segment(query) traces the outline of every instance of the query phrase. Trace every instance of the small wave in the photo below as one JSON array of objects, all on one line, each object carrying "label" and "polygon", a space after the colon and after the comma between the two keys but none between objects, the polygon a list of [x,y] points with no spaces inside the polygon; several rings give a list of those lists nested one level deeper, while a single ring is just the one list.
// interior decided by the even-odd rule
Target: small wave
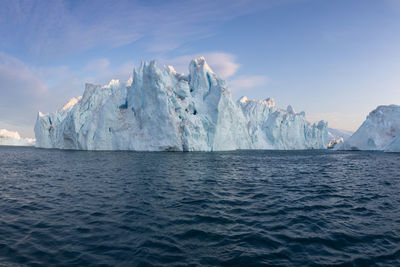
[{"label": "small wave", "polygon": [[0,155],[0,200],[0,262],[6,266],[79,265],[130,266],[134,265],[175,266],[187,265],[200,266],[258,266],[262,265],[295,266],[318,265],[400,265],[400,179],[400,156],[382,154],[377,168],[376,155],[368,153],[324,151],[239,151],[219,153],[175,153],[101,152],[91,153],[7,148],[7,152]]}]

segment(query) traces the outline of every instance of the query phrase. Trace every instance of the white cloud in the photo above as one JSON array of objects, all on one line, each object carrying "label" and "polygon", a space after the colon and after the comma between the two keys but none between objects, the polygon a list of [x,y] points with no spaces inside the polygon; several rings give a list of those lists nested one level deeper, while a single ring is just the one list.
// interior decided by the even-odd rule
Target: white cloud
[{"label": "white cloud", "polygon": [[221,78],[226,79],[232,76],[236,73],[240,66],[236,61],[236,59],[234,55],[225,53],[211,53],[205,55],[206,59],[208,63]]},{"label": "white cloud", "polygon": [[231,91],[235,92],[242,91],[256,87],[265,85],[267,84],[269,80],[267,76],[263,75],[241,75],[237,77],[227,82],[229,83],[227,84],[231,86],[230,87]]}]

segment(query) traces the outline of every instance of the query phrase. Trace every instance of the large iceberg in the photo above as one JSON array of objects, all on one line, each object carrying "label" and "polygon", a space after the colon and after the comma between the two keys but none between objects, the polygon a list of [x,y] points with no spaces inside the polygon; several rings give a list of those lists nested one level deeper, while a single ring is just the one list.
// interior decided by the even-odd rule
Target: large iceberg
[{"label": "large iceberg", "polygon": [[22,138],[19,134],[18,132],[10,131],[9,131],[5,129],[0,129],[0,145],[11,146],[34,146],[35,144],[35,139],[29,138]]},{"label": "large iceberg", "polygon": [[400,106],[396,105],[383,105],[378,107],[369,114],[366,119],[357,131],[343,143],[337,146],[338,149],[343,150],[355,150],[400,151]]},{"label": "large iceberg", "polygon": [[139,69],[133,71],[133,77],[125,84],[113,79],[107,86],[87,84],[83,96],[72,99],[60,110],[54,113],[45,115],[39,112],[35,126],[36,146],[44,148],[76,149],[85,150],[127,150],[150,151],[215,151],[245,149],[325,149],[327,145],[327,123],[323,121],[313,125],[306,121],[304,112],[297,113],[289,106],[287,110],[278,109],[272,99],[260,101],[250,100],[243,96],[238,102],[234,101],[224,81],[213,72],[202,56],[191,61],[188,75],[177,73],[172,66],[157,67],[155,61],[142,63]]}]

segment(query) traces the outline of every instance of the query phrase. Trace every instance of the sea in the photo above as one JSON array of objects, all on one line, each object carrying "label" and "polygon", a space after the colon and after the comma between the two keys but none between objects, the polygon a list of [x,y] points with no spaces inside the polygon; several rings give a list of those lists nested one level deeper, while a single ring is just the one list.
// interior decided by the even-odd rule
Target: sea
[{"label": "sea", "polygon": [[271,266],[321,266],[334,265],[367,266],[400,266],[400,154],[375,152],[315,150],[303,151],[267,151],[193,152],[98,152],[49,150],[30,147],[0,147],[0,266]]}]

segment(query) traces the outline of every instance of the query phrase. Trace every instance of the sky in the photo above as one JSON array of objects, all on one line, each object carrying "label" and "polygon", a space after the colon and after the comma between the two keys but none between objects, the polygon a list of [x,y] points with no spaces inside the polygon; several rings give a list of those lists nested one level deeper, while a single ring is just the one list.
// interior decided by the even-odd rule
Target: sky
[{"label": "sky", "polygon": [[187,66],[193,57],[204,56],[215,73],[225,79],[235,99],[243,95],[256,99],[274,98],[278,106],[284,108],[291,104],[297,112],[305,111],[308,119],[313,122],[322,119],[328,121],[330,127],[354,131],[359,127],[369,113],[379,105],[400,104],[400,0],[201,0],[126,0],[34,1],[2,0],[0,5],[0,128],[16,131],[27,137],[34,137],[33,129],[38,111],[46,113],[55,111],[71,98],[82,94],[86,83],[106,84],[111,79],[127,80],[135,67],[143,60],[157,59],[159,66],[164,64],[173,65],[179,72],[187,72]]}]

